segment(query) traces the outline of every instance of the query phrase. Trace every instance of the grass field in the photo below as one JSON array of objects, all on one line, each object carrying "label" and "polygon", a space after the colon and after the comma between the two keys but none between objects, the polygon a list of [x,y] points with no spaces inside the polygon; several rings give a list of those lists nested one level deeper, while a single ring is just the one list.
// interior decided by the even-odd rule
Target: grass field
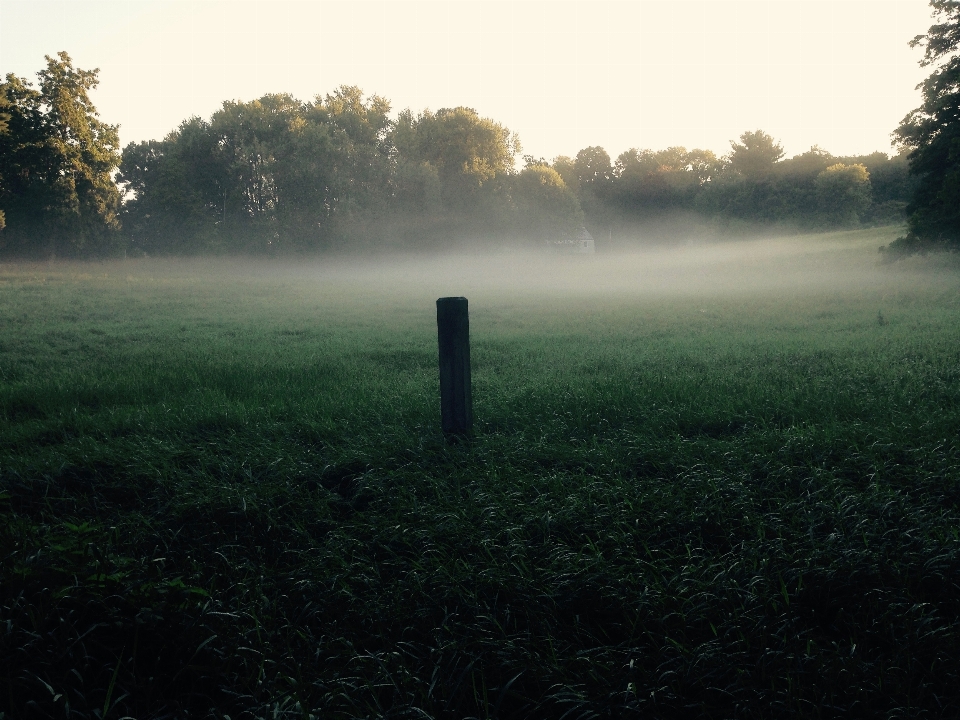
[{"label": "grass field", "polygon": [[[960,696],[960,260],[946,254],[881,265],[876,248],[897,236],[894,228],[655,250],[629,255],[311,261],[137,260],[82,264],[0,266],[0,717],[589,718],[958,717]],[[476,433],[468,442],[445,442],[439,430],[435,298],[463,294],[470,299]]]}]

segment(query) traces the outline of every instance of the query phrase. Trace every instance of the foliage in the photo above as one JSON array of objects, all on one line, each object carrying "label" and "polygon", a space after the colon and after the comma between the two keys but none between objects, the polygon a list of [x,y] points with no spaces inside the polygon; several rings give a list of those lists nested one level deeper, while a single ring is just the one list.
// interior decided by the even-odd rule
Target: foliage
[{"label": "foliage", "polygon": [[907,235],[898,239],[892,248],[899,251],[911,252],[933,244],[945,244],[956,248],[960,242],[960,57],[957,53],[960,42],[960,3],[945,0],[930,0],[936,22],[925,34],[916,36],[910,43],[911,47],[924,47],[924,56],[920,62],[921,67],[934,67],[932,74],[919,85],[923,96],[923,104],[907,115],[894,133],[895,140],[903,147],[909,150],[910,172],[918,178],[916,192],[907,209],[909,215]]},{"label": "foliage", "polygon": [[541,718],[605,716],[671,718],[956,717],[960,628],[960,442],[956,264],[949,256],[878,267],[873,249],[896,231],[862,231],[773,243],[729,244],[674,256],[509,259],[459,266],[456,287],[470,297],[477,431],[470,444],[446,444],[438,429],[433,281],[450,277],[450,263],[258,265],[224,259],[183,262],[153,259],[97,264],[3,265],[0,288],[0,711],[7,717],[472,717]]},{"label": "foliage", "polygon": [[218,231],[226,215],[226,189],[222,180],[218,183],[213,160],[217,151],[209,132],[208,124],[198,118],[191,118],[163,140],[129,144],[124,150],[117,179],[124,189],[124,202],[122,212],[124,234],[135,253],[165,251],[188,253],[216,250],[223,241]]},{"label": "foliage", "polygon": [[769,176],[773,172],[775,164],[784,157],[784,152],[780,144],[776,142],[774,138],[761,130],[744,132],[740,137],[741,143],[731,141],[732,150],[728,159],[731,171],[744,178],[751,179]]},{"label": "foliage", "polygon": [[871,200],[869,172],[863,164],[848,165],[837,163],[828,167],[818,174],[815,181],[819,211],[831,226],[844,227],[857,226],[860,216],[870,204]]},{"label": "foliage", "polygon": [[696,149],[689,152],[684,147],[673,147],[660,151],[630,149],[618,156],[613,172],[614,182],[610,192],[611,198],[620,205],[623,211],[648,214],[673,210],[691,205],[698,191],[715,177],[721,166],[712,152]]},{"label": "foliage", "polygon": [[[861,158],[835,158],[818,147],[785,161],[780,144],[762,130],[744,132],[724,159],[698,148],[628,149],[613,162],[604,147],[591,146],[552,162],[527,157],[527,168],[519,173],[513,167],[521,147],[517,135],[466,106],[400,113],[391,121],[389,100],[346,85],[306,103],[286,94],[268,94],[253,101],[227,101],[208,119],[190,117],[163,139],[129,144],[118,157],[117,128],[100,121],[88,95],[97,85],[97,71],[74,70],[68,54],[61,53],[39,74],[39,89],[10,74],[0,88],[0,228],[0,248],[11,254],[103,254],[125,249],[137,254],[250,253],[393,249],[503,240],[562,243],[585,225],[604,235],[616,226],[696,212],[708,220],[823,228],[897,222],[916,184],[907,179],[904,155],[892,160],[880,152]],[[852,171],[826,171],[834,165],[863,166],[869,180]],[[929,46],[930,59],[952,47],[939,40]]]},{"label": "foliage", "polygon": [[408,158],[428,162],[436,168],[442,183],[456,187],[460,191],[482,187],[485,182],[512,169],[515,157],[521,150],[519,139],[507,129],[491,120],[482,118],[471,107],[442,108],[435,113],[427,110],[416,117],[403,118],[410,126],[409,134],[403,138],[412,137],[412,141],[398,145],[398,151]]},{"label": "foliage", "polygon": [[574,168],[580,190],[591,190],[595,192],[602,192],[601,188],[611,179],[613,172],[609,155],[601,146],[590,146],[579,151],[574,161]]},{"label": "foliage", "polygon": [[871,195],[872,203],[860,220],[874,225],[903,223],[906,217],[905,209],[909,200],[913,198],[917,185],[917,177],[909,173],[908,152],[902,151],[896,155],[890,156],[880,152],[854,158],[837,158],[842,162],[849,164],[863,163],[870,174]]},{"label": "foliage", "polygon": [[[0,91],[0,136],[8,135],[9,127],[10,113],[6,111],[10,108],[10,102],[5,93]],[[5,215],[2,209],[0,209],[0,232],[5,228]],[[4,186],[0,184],[0,197],[2,197]],[[0,174],[0,183],[4,183],[2,174]]]},{"label": "foliage", "polygon": [[[739,142],[731,143],[731,154],[719,159],[710,151],[677,147],[657,151],[632,148],[620,154],[612,167],[603,148],[584,148],[575,160],[561,155],[552,165],[580,200],[587,226],[594,226],[606,233],[607,229],[676,218],[686,213],[697,213],[707,222],[777,225],[808,230],[901,223],[904,208],[915,186],[908,176],[905,155],[890,157],[883,153],[854,157],[835,157],[818,146],[786,160],[780,145],[769,135],[759,130],[742,134]],[[834,177],[833,171],[820,177],[830,166],[839,164],[863,169],[851,170]]]},{"label": "foliage", "polygon": [[130,144],[125,150],[119,179],[130,197],[124,209],[127,232],[134,245],[148,252],[183,252],[184,245],[199,250],[221,249],[232,252],[281,252],[292,249],[367,248],[391,241],[427,243],[432,236],[490,228],[491,220],[515,215],[502,182],[511,173],[519,142],[508,130],[466,108],[443,109],[414,117],[407,109],[392,123],[389,102],[380,96],[365,97],[359,88],[344,86],[312,103],[303,103],[288,95],[268,95],[252,102],[226,102],[208,121],[190,119],[161,143]]},{"label": "foliage", "polygon": [[252,102],[227,102],[207,121],[192,117],[161,142],[130,144],[125,148],[118,178],[131,198],[124,205],[125,231],[134,245],[149,253],[217,250],[261,252],[277,248],[281,242],[294,245],[312,242],[308,229],[329,225],[337,198],[329,161],[332,155],[331,127],[314,107],[313,111],[287,95],[268,95]]},{"label": "foliage", "polygon": [[740,143],[732,143],[732,151],[716,175],[716,179],[697,200],[701,209],[732,218],[756,222],[789,224],[809,228],[836,228],[857,226],[872,202],[869,172],[863,163],[844,164],[818,146],[784,161],[782,147],[770,136],[760,130],[742,134]]},{"label": "foliage", "polygon": [[580,183],[574,159],[567,156],[557,156],[553,161],[551,166],[556,170],[563,180],[565,185],[577,196],[580,190]]},{"label": "foliage", "polygon": [[[453,242],[477,243],[480,237],[562,242],[585,224],[604,234],[615,225],[695,212],[705,218],[815,229],[898,223],[915,185],[908,176],[905,156],[835,157],[819,147],[786,160],[777,141],[762,131],[744,133],[726,158],[717,158],[711,151],[674,147],[658,151],[632,148],[620,154],[615,163],[599,145],[582,149],[575,158],[559,155],[552,163],[525,155],[526,169],[518,173],[512,167],[520,147],[518,139],[504,127],[466,107],[414,114],[405,109],[391,122],[388,101],[375,95],[366,100],[358,88],[344,87],[310,105],[287,96],[272,95],[250,103],[228,103],[207,122],[194,117],[163,142],[128,146],[120,179],[129,188],[124,221],[134,245],[153,253],[192,250],[281,251],[292,249],[436,247]],[[165,170],[152,173],[151,188],[143,186],[144,157]],[[862,168],[837,175],[820,175],[837,164]]]},{"label": "foliage", "polygon": [[[391,134],[399,164],[405,176],[405,186],[397,197],[399,211],[410,216],[410,211],[425,204],[432,209],[429,216],[432,226],[419,228],[421,244],[425,235],[428,243],[447,243],[460,239],[475,243],[481,238],[521,232],[511,191],[515,159],[522,149],[518,136],[489,118],[483,118],[472,108],[458,107],[424,111],[415,116],[410,110],[400,112]],[[414,205],[404,205],[406,199],[412,200]]]},{"label": "foliage", "polygon": [[514,184],[514,195],[517,203],[518,225],[523,236],[539,243],[556,244],[572,243],[576,240],[578,230],[583,227],[584,216],[576,196],[568,189],[559,173],[553,168],[544,164],[531,164],[518,174]]},{"label": "foliage", "polygon": [[117,127],[100,121],[88,94],[98,85],[98,70],[88,71],[74,68],[69,54],[62,52],[55,58],[47,57],[47,68],[38,72],[39,90],[23,79],[8,73],[0,91],[6,102],[7,131],[0,135],[0,205],[5,210],[7,226],[2,237],[2,248],[9,253],[32,255],[110,253],[117,245],[119,193],[110,175],[119,162]]},{"label": "foliage", "polygon": [[10,112],[11,103],[5,93],[1,93],[0,96],[0,135],[8,134],[9,130]]},{"label": "foliage", "polygon": [[392,200],[390,196],[395,167],[393,147],[389,135],[391,124],[389,117],[390,105],[386,99],[376,95],[364,99],[359,87],[341,86],[332,94],[328,94],[322,103],[317,99],[313,109],[323,121],[317,126],[330,128],[330,148],[324,159],[307,147],[300,151],[327,165],[329,175],[326,180],[331,198],[326,202],[331,209],[330,217],[334,225],[343,233],[345,224],[359,220],[359,226],[363,228],[363,220],[385,211]]},{"label": "foliage", "polygon": [[573,186],[578,187],[577,196],[584,212],[587,224],[597,230],[608,225],[612,215],[612,209],[610,205],[610,194],[613,168],[609,154],[601,146],[590,146],[579,151],[573,161]]},{"label": "foliage", "polygon": [[[163,139],[129,144],[118,157],[116,127],[100,122],[88,94],[97,85],[97,71],[76,70],[64,52],[39,73],[39,90],[12,74],[0,87],[0,227],[0,246],[9,253],[41,255],[107,253],[124,249],[136,254],[275,253],[332,250],[379,250],[509,241],[564,242],[586,226],[603,236],[619,227],[696,212],[710,222],[775,224],[810,229],[899,222],[916,183],[908,179],[905,155],[836,158],[819,148],[786,160],[779,142],[761,130],[744,132],[723,159],[706,150],[675,147],[659,150],[630,148],[612,161],[604,147],[592,146],[552,161],[526,157],[526,170],[515,171],[520,140],[504,126],[465,107],[399,113],[392,121],[389,100],[346,85],[306,103],[286,94],[268,94],[253,101],[227,101],[208,119],[190,117]],[[110,175],[119,162],[116,185]],[[833,165],[863,169],[841,171]]]}]

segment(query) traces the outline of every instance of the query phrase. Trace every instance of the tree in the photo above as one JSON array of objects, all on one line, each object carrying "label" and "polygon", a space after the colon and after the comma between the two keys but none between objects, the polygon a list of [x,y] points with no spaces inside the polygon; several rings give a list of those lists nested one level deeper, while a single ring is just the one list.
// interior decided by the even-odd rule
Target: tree
[{"label": "tree", "polygon": [[225,180],[227,172],[218,156],[219,148],[208,124],[196,116],[187,120],[162,140],[128,144],[123,151],[117,181],[123,188],[124,202],[122,207],[123,233],[132,250],[150,253],[189,253],[226,249],[226,239],[222,230],[226,208]]},{"label": "tree", "polygon": [[815,145],[805,152],[782,161],[777,164],[777,168],[781,176],[789,176],[814,177],[831,165],[838,162],[829,152]]},{"label": "tree", "polygon": [[174,253],[206,251],[255,252],[314,249],[347,241],[365,241],[377,232],[373,226],[392,202],[394,159],[390,137],[389,102],[375,95],[366,99],[358,88],[346,86],[306,104],[287,94],[269,94],[253,101],[226,101],[207,121],[191,117],[162,141],[127,145],[124,151],[120,179],[128,199],[124,206],[125,232],[133,245],[147,252]]},{"label": "tree", "polygon": [[690,206],[697,191],[715,175],[719,166],[717,159],[712,152],[696,149],[688,152],[684,147],[675,146],[659,151],[630,149],[618,156],[615,166],[611,194],[625,213],[646,215]]},{"label": "tree", "polygon": [[341,233],[348,225],[355,225],[359,234],[365,234],[369,225],[381,217],[386,210],[393,167],[390,112],[391,106],[388,100],[378,95],[365,96],[359,87],[343,85],[323,99],[318,98],[307,119],[310,124],[320,124],[327,128],[331,153],[327,156],[332,162],[328,166],[326,176],[330,193],[331,220],[339,225]]},{"label": "tree", "polygon": [[9,130],[9,125],[10,115],[8,111],[11,105],[10,101],[5,94],[0,94],[0,134],[7,134]]},{"label": "tree", "polygon": [[97,87],[99,69],[88,71],[74,68],[67,52],[60,52],[57,59],[46,57],[48,67],[38,73],[41,98],[46,111],[47,144],[51,147],[57,175],[55,182],[64,201],[59,210],[59,238],[62,248],[68,252],[107,250],[117,237],[119,200],[119,192],[111,176],[120,161],[118,126],[102,123],[88,93]]},{"label": "tree", "polygon": [[746,178],[760,178],[768,176],[772,173],[774,166],[784,155],[783,147],[769,135],[761,130],[744,132],[740,137],[741,143],[731,141],[732,151],[728,158],[730,167],[737,174]]},{"label": "tree", "polygon": [[610,226],[613,214],[610,202],[610,192],[613,175],[613,168],[609,154],[601,146],[590,146],[579,150],[573,162],[574,184],[578,199],[584,213],[587,227],[598,233],[601,229],[605,232]]},{"label": "tree", "polygon": [[119,192],[110,175],[119,163],[117,126],[101,122],[88,94],[98,85],[98,70],[75,69],[68,54],[60,51],[56,59],[46,56],[47,68],[38,72],[39,91],[26,81],[9,73],[0,88],[7,103],[7,132],[0,136],[0,203],[7,212],[8,227],[4,235],[4,248],[14,252],[36,254],[41,252],[74,254],[109,251],[117,239]]},{"label": "tree", "polygon": [[871,206],[861,217],[873,224],[902,224],[907,218],[905,209],[913,197],[918,184],[916,176],[910,174],[908,152],[904,150],[897,154],[891,156],[879,151],[866,155],[838,159],[847,164],[863,164],[870,174],[871,196]]},{"label": "tree", "polygon": [[232,248],[263,251],[271,248],[278,239],[277,213],[280,202],[278,183],[278,156],[282,155],[291,130],[302,125],[303,104],[288,94],[269,94],[249,102],[226,102],[210,119],[209,130],[216,147],[214,151],[219,191],[222,195],[223,209],[221,231]]},{"label": "tree", "polygon": [[702,187],[713,180],[719,174],[721,167],[721,162],[711,150],[693,149],[686,155],[687,168],[696,178],[698,185]]},{"label": "tree", "polygon": [[566,185],[575,195],[579,194],[579,180],[574,159],[562,155],[554,158],[552,166],[560,175]]},{"label": "tree", "polygon": [[894,242],[891,249],[910,252],[929,244],[960,245],[960,56],[956,53],[960,47],[960,3],[947,0],[930,0],[936,22],[925,34],[916,36],[910,43],[911,47],[924,47],[924,55],[920,62],[921,67],[935,67],[932,73],[917,87],[922,90],[923,104],[907,115],[893,134],[895,143],[909,150],[910,171],[919,181],[912,200],[906,208],[908,215],[908,234]]},{"label": "tree", "polygon": [[[480,115],[472,108],[456,107],[422,112],[415,116],[410,110],[401,111],[389,134],[395,159],[393,198],[396,209],[404,217],[405,233],[418,232],[423,242],[475,242],[482,238],[502,236],[515,228],[509,227],[516,210],[511,194],[515,159],[521,150],[519,138],[504,126]],[[425,214],[416,222],[413,215],[422,208]]]},{"label": "tree", "polygon": [[408,112],[400,114],[395,133],[395,143],[399,154],[407,159],[427,162],[435,168],[444,187],[458,194],[470,193],[496,177],[512,171],[516,155],[521,151],[520,139],[505,127],[487,118],[482,118],[474,109],[463,107],[439,109],[436,113],[426,110],[415,118]]},{"label": "tree", "polygon": [[[9,134],[9,127],[10,113],[7,112],[11,104],[7,98],[5,92],[0,92],[0,136],[4,136]],[[0,231],[5,227],[5,215],[2,209],[0,209]],[[0,185],[0,197],[2,197],[3,189]],[[0,181],[2,181],[2,175],[0,175]]]},{"label": "tree", "polygon": [[832,227],[852,227],[859,224],[860,217],[871,204],[871,189],[869,173],[863,164],[846,165],[840,162],[828,167],[818,174],[815,181],[819,214],[825,224]]},{"label": "tree", "polygon": [[576,196],[568,189],[559,173],[549,165],[533,163],[521,171],[514,181],[514,195],[518,212],[518,227],[526,237],[537,242],[558,245],[574,242],[578,232],[583,226],[584,217]]},{"label": "tree", "polygon": [[45,170],[55,164],[46,141],[40,93],[24,79],[8,74],[5,82],[0,87],[0,95],[5,101],[6,131],[0,135],[0,205],[12,221],[12,227],[6,229],[0,245],[5,250],[23,253],[37,250],[29,245],[39,240],[44,218],[44,208],[49,204],[48,196],[52,194]]},{"label": "tree", "polygon": [[612,176],[613,170],[609,154],[601,146],[590,146],[579,151],[574,161],[574,167],[578,184],[581,189],[589,189],[596,193],[608,182]]}]

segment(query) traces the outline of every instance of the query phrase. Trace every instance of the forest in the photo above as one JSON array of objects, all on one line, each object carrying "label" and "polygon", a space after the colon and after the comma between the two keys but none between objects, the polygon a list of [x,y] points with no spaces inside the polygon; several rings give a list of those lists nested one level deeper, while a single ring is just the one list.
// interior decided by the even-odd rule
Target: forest
[{"label": "forest", "polygon": [[16,257],[368,252],[498,246],[565,246],[585,229],[602,240],[663,236],[664,228],[691,223],[729,233],[775,228],[806,231],[901,223],[919,180],[911,172],[907,153],[838,157],[819,147],[787,159],[778,140],[761,130],[745,131],[722,157],[702,148],[627,149],[614,158],[601,146],[584,147],[574,157],[538,158],[523,154],[518,134],[467,107],[393,111],[389,100],[348,85],[306,102],[287,94],[269,94],[251,101],[227,101],[209,118],[189,117],[163,139],[131,143],[120,150],[118,127],[101,121],[89,93],[98,86],[98,71],[77,69],[63,51],[38,72],[38,84],[10,74],[0,86],[0,212],[0,253]]}]

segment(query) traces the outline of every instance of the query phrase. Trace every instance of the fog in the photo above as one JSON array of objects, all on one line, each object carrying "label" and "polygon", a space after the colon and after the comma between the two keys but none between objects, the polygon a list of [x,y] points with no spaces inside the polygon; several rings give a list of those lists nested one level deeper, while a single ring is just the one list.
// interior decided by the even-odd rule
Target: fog
[{"label": "fog", "polygon": [[376,299],[392,293],[430,297],[461,295],[493,301],[502,296],[657,297],[665,298],[766,295],[783,296],[811,293],[857,293],[872,289],[928,284],[941,275],[948,283],[959,265],[954,255],[921,256],[890,263],[877,248],[897,237],[895,231],[887,228],[830,234],[731,240],[701,240],[691,237],[678,244],[629,250],[601,249],[593,256],[541,251],[465,252],[431,256],[396,255],[379,259],[355,258],[301,263],[295,266],[280,262],[249,268],[256,273],[317,281],[317,288],[338,288],[350,295],[357,293]]},{"label": "fog", "polygon": [[306,257],[298,259],[236,257],[144,258],[96,262],[0,264],[0,281],[5,273],[29,270],[48,277],[59,274],[117,278],[132,288],[140,284],[184,284],[207,293],[218,293],[225,283],[250,283],[251,297],[272,295],[272,302],[304,302],[312,305],[356,303],[388,307],[392,303],[432,303],[437,297],[463,295],[475,303],[495,305],[506,298],[577,298],[610,299],[757,298],[798,298],[805,295],[846,295],[937,287],[954,288],[960,264],[957,254],[936,254],[889,261],[877,250],[897,237],[896,227],[825,234],[741,239],[675,239],[673,244],[623,250],[599,242],[596,254],[584,255],[543,250],[463,251],[429,255],[398,254],[378,257]]}]

